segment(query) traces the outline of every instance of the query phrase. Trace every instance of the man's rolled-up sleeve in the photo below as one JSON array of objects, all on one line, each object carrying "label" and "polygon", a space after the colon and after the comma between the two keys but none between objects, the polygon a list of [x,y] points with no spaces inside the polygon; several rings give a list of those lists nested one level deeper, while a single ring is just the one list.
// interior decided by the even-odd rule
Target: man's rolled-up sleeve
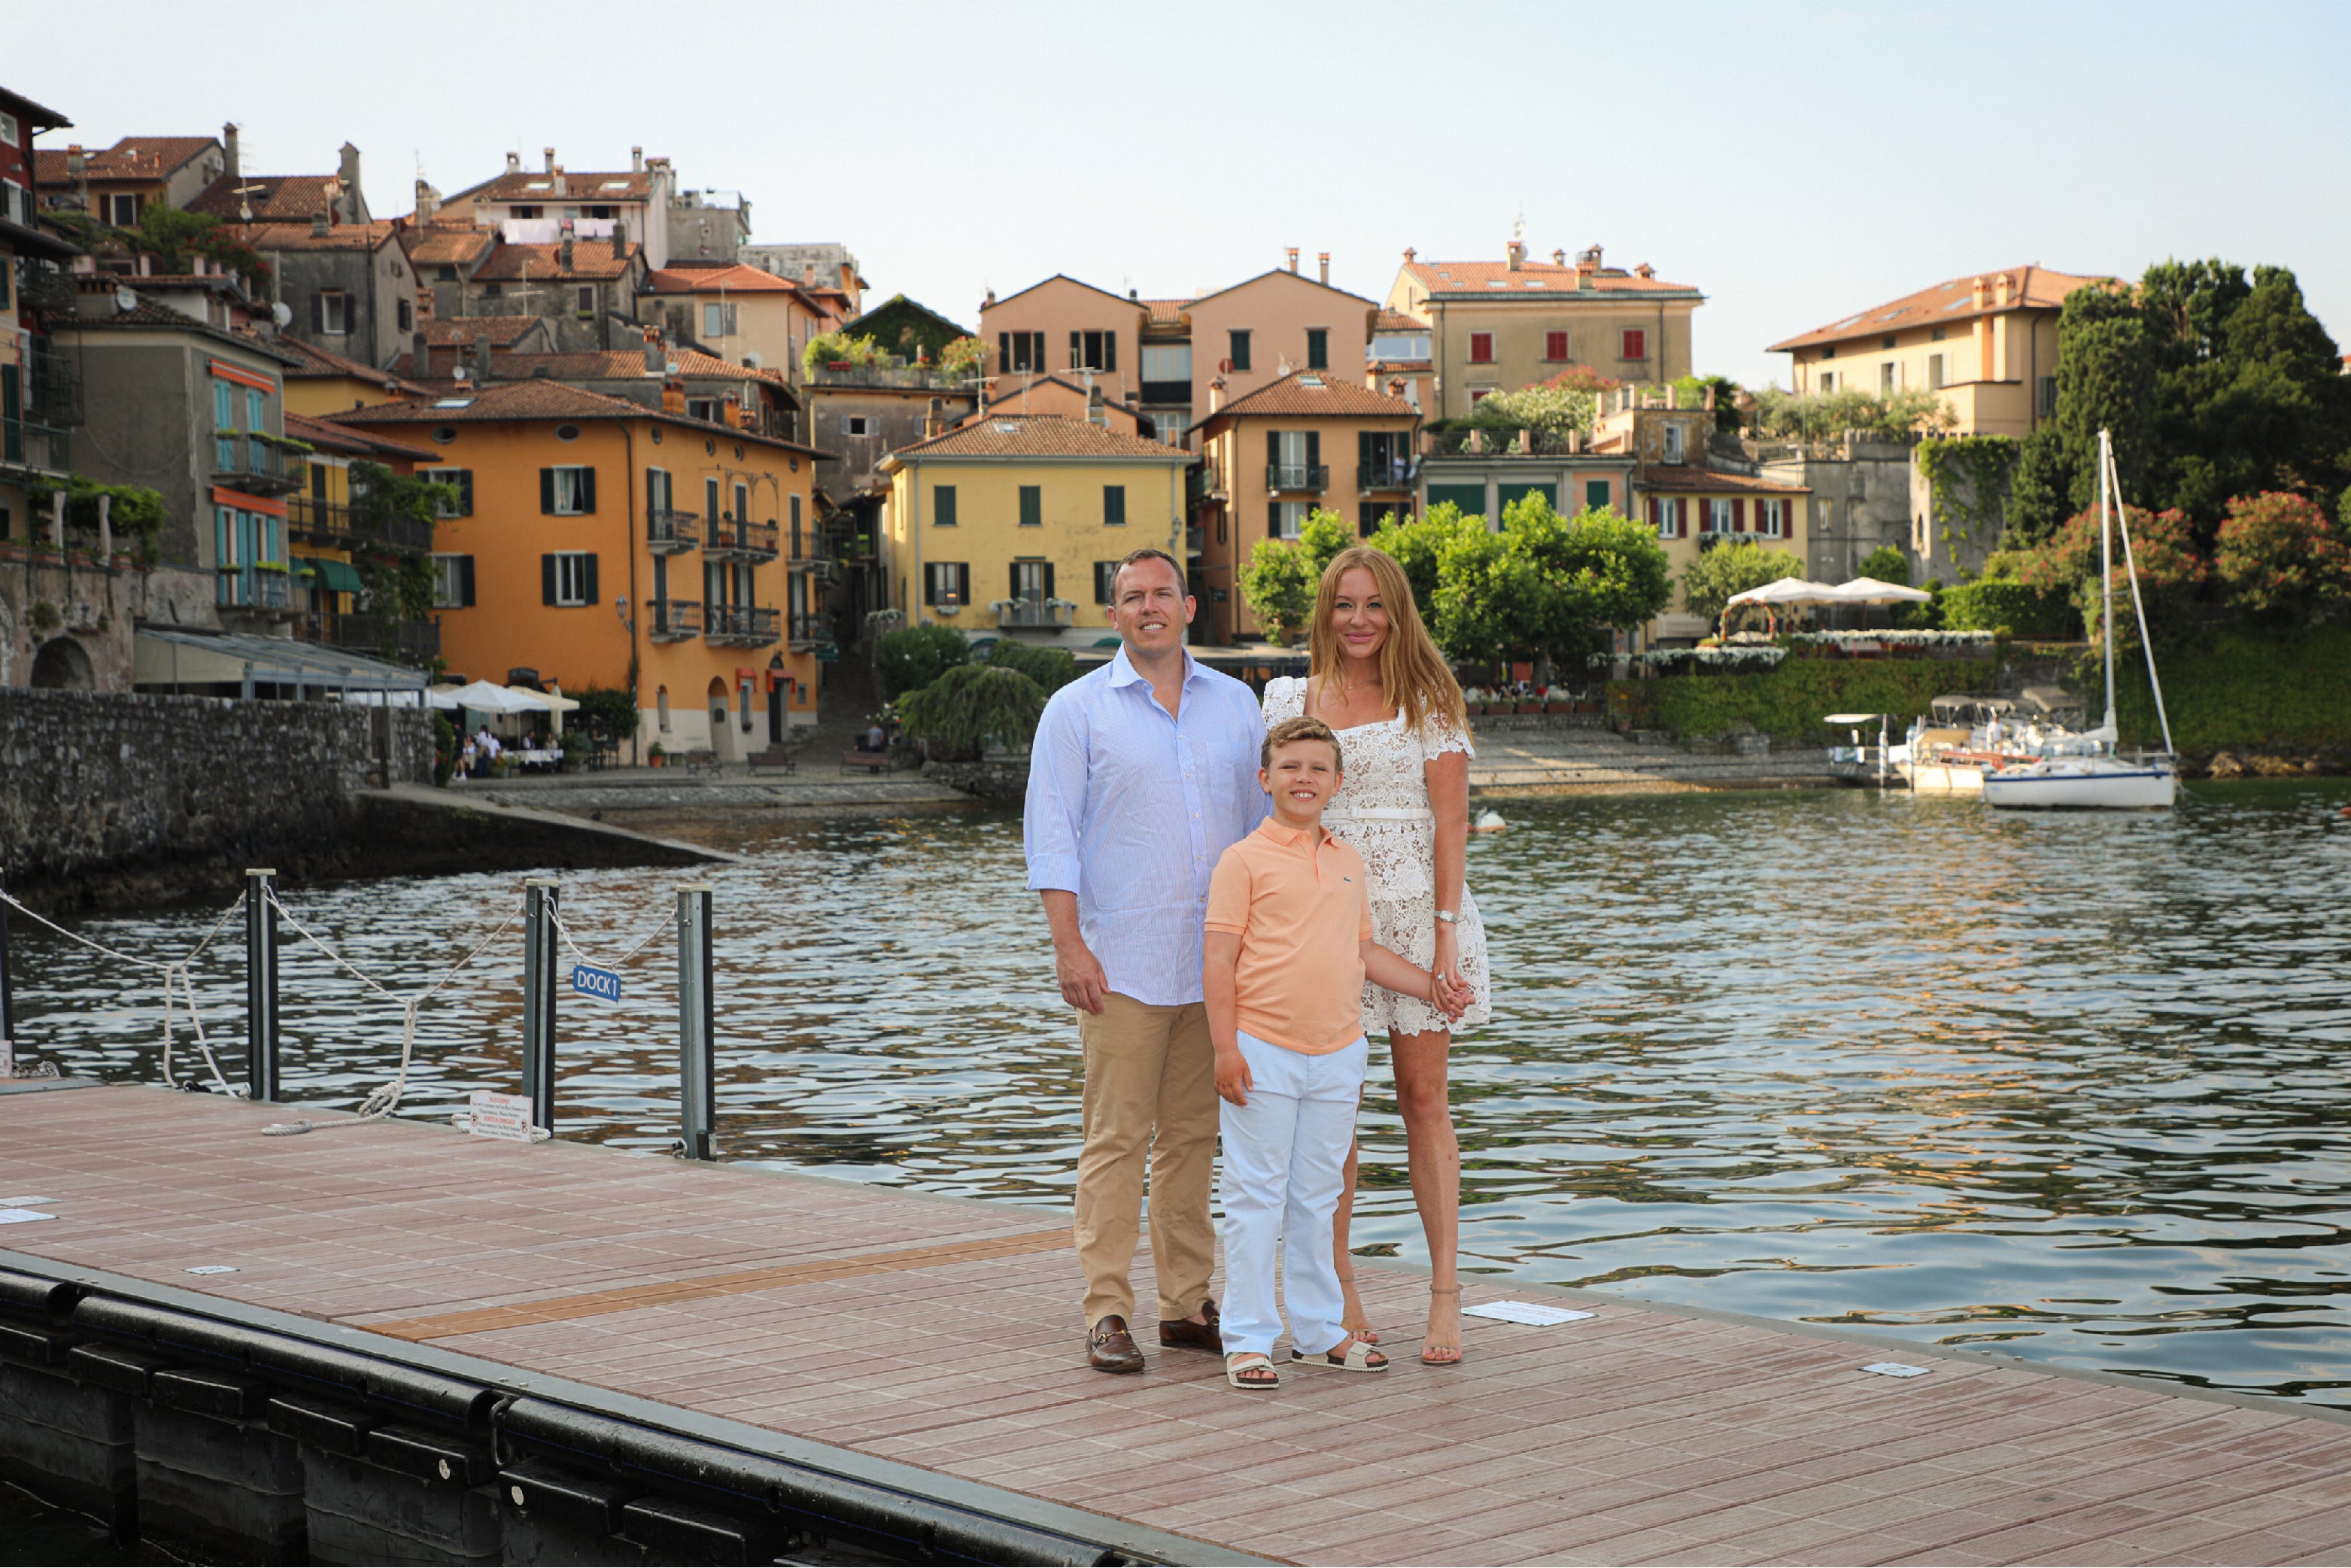
[{"label": "man's rolled-up sleeve", "polygon": [[1044,708],[1033,743],[1024,810],[1024,843],[1029,891],[1079,891],[1081,873],[1079,844],[1085,810],[1088,781],[1086,722],[1080,704],[1060,693]]}]

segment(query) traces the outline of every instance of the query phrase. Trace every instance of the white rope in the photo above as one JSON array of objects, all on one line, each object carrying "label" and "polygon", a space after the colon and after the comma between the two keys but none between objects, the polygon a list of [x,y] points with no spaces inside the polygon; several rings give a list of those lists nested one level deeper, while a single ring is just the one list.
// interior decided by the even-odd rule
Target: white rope
[{"label": "white rope", "polygon": [[162,977],[163,1018],[161,1066],[167,1083],[175,1088],[193,1088],[180,1082],[172,1060],[174,1039],[174,985],[183,993],[198,1047],[220,1092],[235,1098],[243,1092],[229,1084],[208,1044],[190,976],[193,964],[206,951],[233,915],[246,904],[246,894],[241,891],[193,948],[180,959],[161,962],[141,958],[115,950],[64,927],[0,889],[0,901],[71,942],[124,965],[158,973]]},{"label": "white rope", "polygon": [[412,1063],[419,1007],[449,984],[516,922],[519,915],[512,911],[434,981],[413,997],[403,998],[366,974],[310,930],[282,904],[272,888],[267,902],[298,935],[327,956],[330,961],[378,994],[402,1006],[402,1057],[394,1078],[368,1093],[351,1121],[318,1124],[307,1120],[271,1124],[263,1129],[264,1135],[287,1136],[358,1125],[390,1115],[400,1104]]},{"label": "white rope", "polygon": [[591,967],[617,969],[626,965],[646,948],[674,928],[674,904],[665,903],[649,932],[618,958],[607,964],[600,964],[579,946],[562,917],[559,904],[552,906],[550,912],[562,946],[569,951],[575,962]]}]

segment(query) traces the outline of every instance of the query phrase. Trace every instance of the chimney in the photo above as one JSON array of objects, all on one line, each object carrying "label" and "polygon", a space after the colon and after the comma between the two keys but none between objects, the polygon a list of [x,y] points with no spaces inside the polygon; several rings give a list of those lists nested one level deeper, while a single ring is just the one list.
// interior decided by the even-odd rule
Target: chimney
[{"label": "chimney", "polygon": [[239,137],[239,128],[235,122],[224,123],[222,136],[225,152],[225,175],[234,183],[241,178]]},{"label": "chimney", "polygon": [[813,261],[804,263],[799,285],[805,289],[813,289],[817,285],[817,275],[816,267]]},{"label": "chimney", "polygon": [[411,357],[411,374],[420,380],[429,379],[431,372],[431,358],[426,335],[423,330],[417,330],[413,334]]},{"label": "chimney", "polygon": [[421,177],[415,182],[415,218],[420,225],[430,224],[437,214],[440,199],[436,189],[426,180]]},{"label": "chimney", "polygon": [[555,165],[550,172],[552,178],[552,194],[559,197],[568,194],[564,168],[560,165]]},{"label": "chimney", "polygon": [[1554,250],[1552,259],[1554,267],[1564,267],[1566,260],[1566,255],[1563,248]]},{"label": "chimney", "polygon": [[1224,404],[1227,383],[1223,378],[1219,377],[1212,380],[1209,385],[1209,412],[1211,415],[1220,411]]},{"label": "chimney", "polygon": [[2011,306],[2014,299],[2014,279],[2011,274],[2003,271],[1996,280],[1995,300],[1998,307],[2005,308]]},{"label": "chimney", "polygon": [[686,411],[685,392],[682,381],[672,379],[664,381],[662,394],[662,408],[664,413],[682,416]]},{"label": "chimney", "polygon": [[1290,246],[1287,250],[1287,267],[1290,273],[1295,275],[1299,272],[1300,247]]},{"label": "chimney", "polygon": [[1972,279],[1970,288],[1971,309],[1980,312],[1987,307],[1987,284],[1984,277],[1978,276]]},{"label": "chimney", "polygon": [[555,162],[556,149],[550,145],[544,149],[544,172],[549,174],[555,173],[557,166]]},{"label": "chimney", "polygon": [[339,172],[342,186],[341,204],[342,222],[356,224],[360,221],[361,194],[360,188],[360,152],[348,141],[340,149]]},{"label": "chimney", "polygon": [[981,307],[983,310],[994,307],[997,302],[997,296],[991,286],[986,292]]},{"label": "chimney", "polygon": [[508,152],[506,155],[507,172],[510,174],[520,172],[519,153],[515,152]]},{"label": "chimney", "polygon": [[934,397],[929,400],[923,427],[924,438],[929,439],[945,433],[945,399],[938,397]]},{"label": "chimney", "polygon": [[1665,388],[1665,407],[1669,410],[1678,409],[1678,388],[1668,382]]},{"label": "chimney", "polygon": [[1637,265],[1634,270],[1635,275],[1644,279],[1650,279],[1655,277],[1655,267],[1645,262]]},{"label": "chimney", "polygon": [[1710,384],[1706,387],[1704,397],[1704,409],[1710,413],[1717,411],[1718,388]]},{"label": "chimney", "polygon": [[1108,429],[1108,420],[1102,390],[1098,384],[1088,387],[1086,419],[1088,423]]},{"label": "chimney", "polygon": [[1525,247],[1522,242],[1514,239],[1507,246],[1507,267],[1509,271],[1515,272],[1521,270],[1525,254]]},{"label": "chimney", "polygon": [[1327,252],[1318,253],[1320,281],[1326,286],[1329,285],[1331,253]]},{"label": "chimney", "polygon": [[568,224],[561,232],[560,247],[560,264],[562,271],[567,274],[572,271],[574,261],[574,232]]},{"label": "chimney", "polygon": [[644,161],[642,146],[632,146],[632,167],[633,172],[641,173],[644,172]]},{"label": "chimney", "polygon": [[1416,256],[1416,247],[1406,246],[1403,253],[1403,259],[1407,266],[1415,262]]},{"label": "chimney", "polygon": [[329,232],[329,213],[323,210],[313,214],[311,227],[312,237],[326,237]]},{"label": "chimney", "polygon": [[476,330],[472,341],[475,378],[478,384],[487,384],[492,378],[492,346],[486,331]]},{"label": "chimney", "polygon": [[625,220],[615,220],[611,235],[611,255],[617,260],[625,258],[627,255],[627,235]]},{"label": "chimney", "polygon": [[1135,301],[1139,300],[1139,289],[1130,286],[1129,297],[1131,301]]},{"label": "chimney", "polygon": [[1404,396],[1406,387],[1405,382],[1400,376],[1389,380],[1387,390],[1389,396],[1400,399]]},{"label": "chimney", "polygon": [[649,325],[643,329],[643,365],[645,372],[650,375],[657,375],[665,371],[666,361],[658,327]]}]

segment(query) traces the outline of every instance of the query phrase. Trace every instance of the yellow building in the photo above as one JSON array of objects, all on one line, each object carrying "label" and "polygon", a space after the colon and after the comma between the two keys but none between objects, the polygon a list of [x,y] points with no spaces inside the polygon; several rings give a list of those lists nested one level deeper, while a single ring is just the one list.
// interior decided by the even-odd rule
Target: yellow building
[{"label": "yellow building", "polygon": [[429,620],[403,624],[362,609],[364,557],[391,562],[429,555],[433,543],[432,524],[376,512],[350,482],[353,464],[372,463],[403,476],[436,460],[431,449],[306,417],[289,408],[285,414],[287,435],[306,444],[303,490],[287,497],[287,531],[294,574],[303,581],[306,599],[299,634],[322,644],[424,666],[440,653],[439,625]]},{"label": "yellow building", "polygon": [[424,395],[422,388],[385,371],[283,333],[272,344],[298,362],[287,365],[283,374],[286,413],[318,420],[337,413]]},{"label": "yellow building", "polygon": [[1090,423],[1056,416],[1005,416],[990,413],[970,423],[893,452],[878,465],[893,484],[885,526],[884,591],[908,624],[940,623],[966,630],[1045,632],[1108,629],[1109,568],[1134,549],[1151,546],[1185,559],[1185,452]]},{"label": "yellow building", "polygon": [[1907,389],[1939,392],[1959,434],[2024,436],[2053,414],[2058,360],[2058,319],[2064,298],[2094,277],[2053,272],[2035,265],[1949,280],[1774,344],[1770,350],[1792,355],[1792,389],[1802,394],[1861,390],[1880,395]]}]

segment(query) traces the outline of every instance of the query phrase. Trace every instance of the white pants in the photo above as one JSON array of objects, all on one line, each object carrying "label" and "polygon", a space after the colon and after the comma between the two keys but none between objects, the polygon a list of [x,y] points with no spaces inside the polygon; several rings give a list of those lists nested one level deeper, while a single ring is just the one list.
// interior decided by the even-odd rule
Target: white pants
[{"label": "white pants", "polygon": [[1325,1055],[1302,1055],[1240,1032],[1237,1043],[1254,1080],[1243,1107],[1221,1100],[1223,1236],[1226,1281],[1220,1308],[1224,1351],[1269,1354],[1284,1326],[1276,1301],[1277,1242],[1281,1246],[1283,1297],[1290,1313],[1293,1345],[1306,1354],[1332,1350],[1345,1338],[1342,1291],[1332,1254],[1334,1218],[1365,1075],[1367,1040]]}]

